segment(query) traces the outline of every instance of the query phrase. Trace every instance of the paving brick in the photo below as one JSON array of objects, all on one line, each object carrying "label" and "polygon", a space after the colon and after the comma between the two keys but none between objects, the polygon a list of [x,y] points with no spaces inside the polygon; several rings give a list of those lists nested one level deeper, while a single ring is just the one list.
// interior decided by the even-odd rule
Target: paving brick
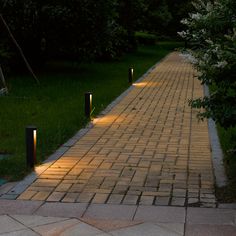
[{"label": "paving brick", "polygon": [[184,197],[172,197],[171,201],[171,205],[174,206],[184,206],[185,204],[186,198]]},{"label": "paving brick", "polygon": [[84,192],[80,194],[76,201],[82,203],[87,203],[91,202],[91,201],[93,198],[95,194],[95,193],[88,192]]},{"label": "paving brick", "polygon": [[212,168],[207,121],[199,122],[196,116],[196,111],[191,109],[188,105],[188,100],[203,96],[203,86],[194,78],[196,71],[189,63],[180,57],[178,53],[174,51],[140,81],[136,82],[132,88],[115,105],[113,109],[109,108],[105,115],[94,121],[90,128],[83,132],[83,136],[79,135],[68,141],[53,160],[52,165],[45,164],[38,168],[39,176],[35,173],[27,180],[9,194],[21,194],[19,199],[51,200],[69,202],[101,203],[134,204],[145,204],[166,205],[170,204],[181,206],[185,204],[195,204],[195,199],[199,200],[197,204],[208,207],[217,205],[214,195],[214,178]]},{"label": "paving brick", "polygon": [[77,199],[79,195],[79,193],[67,193],[61,201],[63,202],[67,202],[71,203],[76,202]]},{"label": "paving brick", "polygon": [[160,206],[167,206],[169,204],[170,200],[170,196],[162,197],[164,196],[158,196],[156,199],[154,204]]},{"label": "paving brick", "polygon": [[154,201],[154,196],[141,196],[139,203],[139,205],[152,205]]},{"label": "paving brick", "polygon": [[50,194],[50,192],[39,192],[35,194],[32,198],[32,200],[41,201],[43,201],[47,199]]},{"label": "paving brick", "polygon": [[99,204],[106,203],[106,201],[108,198],[109,194],[98,193],[97,192],[92,200],[92,203],[98,203]]},{"label": "paving brick", "polygon": [[31,191],[27,190],[21,194],[18,198],[20,200],[29,200],[38,192],[36,191]]},{"label": "paving brick", "polygon": [[123,198],[124,198],[124,195],[118,194],[111,194],[109,197],[109,198],[107,202],[109,204],[120,204],[121,203]]},{"label": "paving brick", "polygon": [[64,197],[66,193],[64,192],[54,192],[51,194],[50,195],[47,199],[47,201],[50,201],[55,202],[59,201]]},{"label": "paving brick", "polygon": [[126,195],[124,199],[123,200],[122,204],[135,205],[136,205],[139,197],[138,195]]}]

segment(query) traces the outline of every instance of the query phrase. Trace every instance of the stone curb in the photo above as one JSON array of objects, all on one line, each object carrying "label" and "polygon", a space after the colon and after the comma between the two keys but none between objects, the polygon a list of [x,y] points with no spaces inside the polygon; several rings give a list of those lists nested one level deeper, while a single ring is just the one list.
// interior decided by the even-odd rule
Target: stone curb
[{"label": "stone curb", "polygon": [[[219,187],[223,187],[227,185],[227,179],[224,168],[223,159],[223,154],[218,136],[218,135],[215,122],[211,119],[208,119],[208,125],[210,140],[212,155],[212,159],[214,172],[216,181],[216,185]],[[204,85],[204,92],[205,96],[209,96],[209,90],[208,86]]]}]

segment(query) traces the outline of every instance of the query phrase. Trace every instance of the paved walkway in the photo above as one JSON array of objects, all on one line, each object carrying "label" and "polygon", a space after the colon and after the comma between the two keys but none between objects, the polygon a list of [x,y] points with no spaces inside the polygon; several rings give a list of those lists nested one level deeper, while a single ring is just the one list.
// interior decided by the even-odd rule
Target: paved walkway
[{"label": "paved walkway", "polygon": [[52,202],[67,202],[145,205],[161,205],[184,206],[189,205],[215,207],[216,203],[214,193],[214,181],[207,122],[198,122],[195,111],[191,111],[188,103],[189,99],[203,95],[203,88],[194,77],[195,72],[190,64],[185,62],[177,53],[172,53],[160,64],[141,82],[134,84],[134,89],[126,96],[106,115],[98,120],[92,129],[85,135],[58,160],[50,165],[24,193],[20,195],[18,199],[29,200],[38,200]]},{"label": "paved walkway", "polygon": [[84,203],[48,203],[44,204],[40,201],[0,200],[0,214],[6,213],[0,216],[0,235],[13,236],[37,236],[41,235],[46,236],[123,236],[216,236],[236,236],[236,225],[235,220],[236,214],[236,210],[212,208],[191,208],[164,206],[141,206],[98,204],[91,204],[86,211]]},{"label": "paved walkway", "polygon": [[[207,122],[197,122],[196,111],[189,109],[188,100],[203,95],[203,89],[199,82],[194,78],[195,70],[177,53],[172,53],[156,67],[141,81],[134,84],[133,89],[114,106],[112,110],[102,117],[95,120],[92,128],[81,138],[66,151],[62,148],[44,164],[36,168],[35,172],[16,185],[10,183],[0,188],[0,235],[62,235],[97,236],[203,236],[236,236],[236,205],[217,205],[214,193],[214,178],[208,132]],[[59,153],[61,158],[55,160]]]}]

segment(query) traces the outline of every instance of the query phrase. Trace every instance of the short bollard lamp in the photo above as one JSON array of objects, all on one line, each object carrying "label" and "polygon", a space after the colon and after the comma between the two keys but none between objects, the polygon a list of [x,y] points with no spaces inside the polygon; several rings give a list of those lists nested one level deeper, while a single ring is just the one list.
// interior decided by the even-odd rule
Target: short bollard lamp
[{"label": "short bollard lamp", "polygon": [[26,161],[27,167],[34,168],[34,166],[36,162],[36,152],[37,134],[37,128],[34,126],[29,126],[27,127],[26,128]]},{"label": "short bollard lamp", "polygon": [[134,69],[131,67],[129,69],[128,75],[129,83],[132,84],[133,82]]},{"label": "short bollard lamp", "polygon": [[90,92],[86,92],[85,95],[85,116],[90,119],[91,118],[92,106],[92,93]]}]

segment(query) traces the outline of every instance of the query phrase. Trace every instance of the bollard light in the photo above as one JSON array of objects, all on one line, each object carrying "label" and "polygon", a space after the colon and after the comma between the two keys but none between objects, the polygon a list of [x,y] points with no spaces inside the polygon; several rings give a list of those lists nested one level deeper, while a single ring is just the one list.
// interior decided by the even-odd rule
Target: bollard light
[{"label": "bollard light", "polygon": [[26,161],[27,167],[33,168],[36,162],[36,151],[37,133],[37,128],[34,126],[30,126],[26,127]]},{"label": "bollard light", "polygon": [[92,93],[90,92],[86,92],[85,95],[85,116],[90,119],[91,118],[92,106]]},{"label": "bollard light", "polygon": [[134,70],[131,66],[131,68],[129,68],[128,79],[129,79],[129,83],[132,84],[133,82],[133,78]]}]

